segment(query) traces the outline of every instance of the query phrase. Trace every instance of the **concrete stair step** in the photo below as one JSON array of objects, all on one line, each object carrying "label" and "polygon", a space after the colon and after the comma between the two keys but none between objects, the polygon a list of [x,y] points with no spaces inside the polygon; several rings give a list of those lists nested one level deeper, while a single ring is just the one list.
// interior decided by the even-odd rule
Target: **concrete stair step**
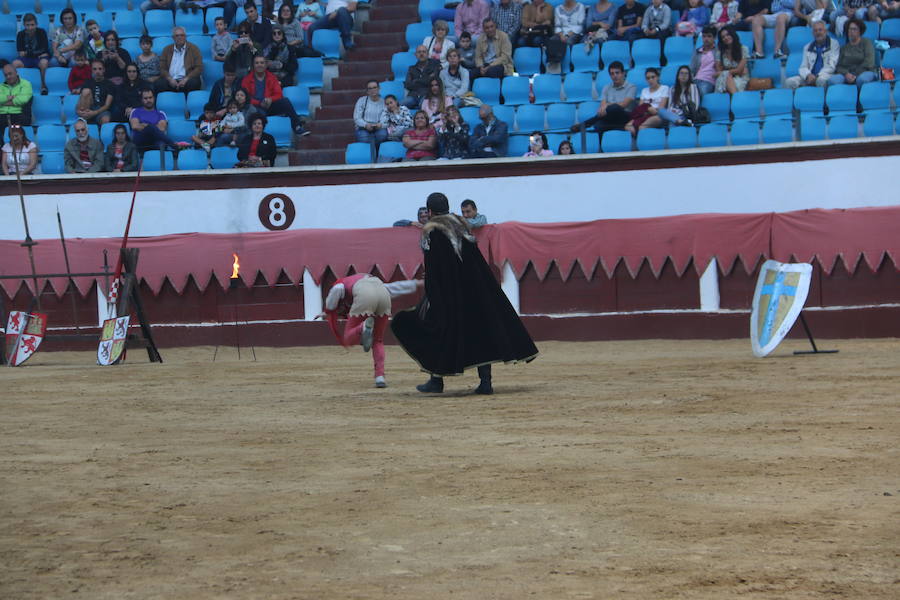
[{"label": "concrete stair step", "polygon": [[289,165],[294,166],[322,165],[343,164],[345,156],[345,149],[330,149],[326,150],[303,150],[291,151],[288,156]]},{"label": "concrete stair step", "polygon": [[353,124],[351,120],[347,118],[341,118],[337,119],[317,119],[309,123],[309,129],[313,136],[345,135],[353,132]]},{"label": "concrete stair step", "polygon": [[371,79],[379,81],[383,80],[390,75],[390,69],[383,71],[373,68],[368,75],[340,77],[332,80],[332,86],[335,91],[352,90],[358,90],[361,96],[365,91],[365,83]]},{"label": "concrete stair step", "polygon": [[332,105],[320,107],[317,111],[315,116],[315,120],[350,119],[353,113],[354,105]]},{"label": "concrete stair step", "polygon": [[417,4],[409,4],[404,6],[377,6],[372,8],[369,12],[369,21],[398,20],[404,20],[409,23],[418,21],[418,11]]},{"label": "concrete stair step", "polygon": [[399,19],[395,20],[390,20],[368,21],[362,25],[362,34],[377,33],[390,33],[397,32],[405,34],[405,30],[410,21],[403,19]]},{"label": "concrete stair step", "polygon": [[310,150],[315,149],[343,149],[350,143],[356,141],[354,134],[351,133],[342,135],[327,135],[317,138],[312,135],[307,137],[304,141],[303,146],[296,149]]},{"label": "concrete stair step", "polygon": [[382,61],[389,61],[395,52],[405,51],[405,43],[400,46],[366,47],[355,47],[349,51],[344,61],[359,61],[363,62]]},{"label": "concrete stair step", "polygon": [[402,32],[389,32],[387,33],[366,33],[360,34],[354,37],[354,42],[358,48],[370,48],[382,46],[395,48],[395,51],[399,51],[399,48],[405,46],[405,34]]},{"label": "concrete stair step", "polygon": [[323,106],[329,106],[341,104],[355,104],[356,99],[360,96],[360,91],[356,89],[351,90],[335,91],[327,91],[322,94],[322,102]]},{"label": "concrete stair step", "polygon": [[367,76],[371,75],[376,78],[378,73],[391,74],[390,61],[370,61],[366,62],[344,62],[339,65],[339,76],[332,81],[336,81],[346,76],[348,77]]}]

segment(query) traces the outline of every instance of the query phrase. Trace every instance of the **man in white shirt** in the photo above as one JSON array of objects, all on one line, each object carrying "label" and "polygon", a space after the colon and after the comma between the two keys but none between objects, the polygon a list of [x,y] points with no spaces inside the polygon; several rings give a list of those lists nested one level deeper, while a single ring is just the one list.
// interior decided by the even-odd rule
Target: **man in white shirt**
[{"label": "man in white shirt", "polygon": [[318,29],[338,29],[340,33],[341,39],[345,50],[351,50],[354,46],[352,35],[352,30],[354,22],[352,13],[356,12],[357,2],[352,0],[328,0],[324,17],[314,22],[307,30],[307,44],[311,46],[314,31]]},{"label": "man in white shirt", "polygon": [[157,94],[164,91],[174,91],[186,93],[201,88],[202,62],[202,56],[198,47],[192,43],[186,40],[186,33],[183,27],[177,26],[171,31],[174,43],[165,47],[160,55],[160,68],[161,76],[154,84],[154,88]]}]

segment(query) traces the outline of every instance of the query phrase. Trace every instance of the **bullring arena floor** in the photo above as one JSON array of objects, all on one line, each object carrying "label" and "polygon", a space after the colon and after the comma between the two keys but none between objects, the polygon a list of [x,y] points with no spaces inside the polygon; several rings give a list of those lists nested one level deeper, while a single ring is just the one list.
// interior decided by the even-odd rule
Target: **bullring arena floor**
[{"label": "bullring arena floor", "polygon": [[162,351],[165,365],[152,365],[136,350],[122,367],[96,368],[89,353],[42,353],[23,368],[0,370],[0,598],[55,598],[545,598],[900,598],[900,411],[898,407],[899,340],[819,342],[841,350],[837,355],[792,357],[806,342],[787,340],[770,359],[753,359],[747,339],[721,342],[539,343],[542,354],[533,364],[495,367],[495,397],[471,397],[475,375],[448,380],[444,396],[423,396],[411,390],[423,377],[397,346],[388,347],[388,389],[371,388],[370,356],[337,348],[257,349],[258,362],[238,361],[234,348],[222,348],[214,364],[210,347]]}]

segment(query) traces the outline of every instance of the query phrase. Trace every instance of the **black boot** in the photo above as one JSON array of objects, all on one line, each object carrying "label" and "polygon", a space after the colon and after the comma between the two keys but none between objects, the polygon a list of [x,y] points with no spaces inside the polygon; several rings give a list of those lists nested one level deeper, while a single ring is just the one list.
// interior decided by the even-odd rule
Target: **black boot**
[{"label": "black boot", "polygon": [[427,382],[416,386],[417,390],[423,393],[443,393],[443,378],[434,376],[431,376]]},{"label": "black boot", "polygon": [[491,368],[491,364],[489,364],[478,367],[478,374],[480,378],[480,385],[475,389],[474,393],[482,395],[493,395]]}]

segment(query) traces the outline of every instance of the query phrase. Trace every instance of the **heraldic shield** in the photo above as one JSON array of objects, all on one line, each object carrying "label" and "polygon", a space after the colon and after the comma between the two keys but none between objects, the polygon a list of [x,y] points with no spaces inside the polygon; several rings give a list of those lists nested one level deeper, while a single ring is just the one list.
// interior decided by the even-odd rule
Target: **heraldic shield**
[{"label": "heraldic shield", "polygon": [[787,264],[772,260],[768,260],[762,265],[752,303],[751,324],[751,342],[754,355],[763,358],[776,348],[792,327],[804,306],[808,294],[812,270],[812,265],[807,263]]},{"label": "heraldic shield", "polygon": [[97,358],[98,364],[104,366],[117,364],[121,360],[125,347],[130,317],[128,316],[104,320],[101,338],[98,348]]},{"label": "heraldic shield", "polygon": [[19,366],[31,357],[37,350],[45,335],[47,324],[47,315],[39,313],[29,313],[21,311],[10,311],[5,336],[5,347],[9,366]]}]

